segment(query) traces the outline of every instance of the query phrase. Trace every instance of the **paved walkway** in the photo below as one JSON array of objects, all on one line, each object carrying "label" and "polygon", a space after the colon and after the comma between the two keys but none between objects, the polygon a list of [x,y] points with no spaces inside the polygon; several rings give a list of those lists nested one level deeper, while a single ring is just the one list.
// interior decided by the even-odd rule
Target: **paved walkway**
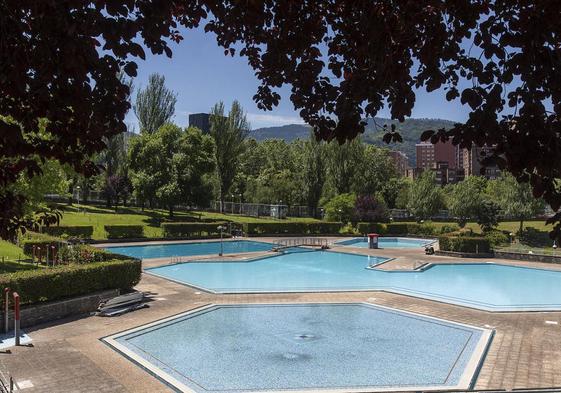
[{"label": "paved walkway", "polygon": [[[151,296],[150,308],[144,309],[115,318],[85,317],[37,327],[27,331],[33,339],[33,347],[14,347],[11,354],[0,354],[0,371],[11,374],[21,386],[23,392],[171,392],[169,388],[101,342],[102,337],[209,303],[294,302],[369,302],[482,327],[493,327],[496,332],[476,384],[476,389],[502,389],[561,386],[561,312],[537,312],[493,313],[400,295],[383,292],[285,294],[251,294],[229,295],[211,294],[149,275],[144,275],[137,289],[147,293]],[[448,257],[426,256],[417,250],[377,250],[353,249],[345,247],[345,251],[351,251],[397,257],[393,262],[386,263],[384,268],[409,269],[419,260],[452,263],[458,261]],[[561,266],[535,263],[504,261],[512,264],[545,267],[559,269]],[[469,262],[482,262],[476,259]]]}]

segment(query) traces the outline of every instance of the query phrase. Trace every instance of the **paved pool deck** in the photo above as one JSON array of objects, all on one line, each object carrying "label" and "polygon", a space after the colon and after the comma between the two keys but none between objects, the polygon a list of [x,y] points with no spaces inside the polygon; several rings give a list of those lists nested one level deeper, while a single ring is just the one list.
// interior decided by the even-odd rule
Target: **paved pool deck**
[{"label": "paved pool deck", "polygon": [[[150,307],[114,318],[87,316],[59,321],[26,330],[33,340],[33,346],[12,348],[10,354],[0,352],[0,371],[5,375],[9,373],[21,387],[22,392],[172,392],[168,387],[100,341],[100,338],[128,329],[208,304],[257,303],[342,302],[366,302],[427,315],[476,326],[495,329],[495,335],[475,385],[475,389],[502,389],[561,386],[561,312],[529,312],[495,313],[385,292],[261,294],[242,294],[228,295],[207,293],[154,276],[144,274],[137,289],[150,295]],[[422,263],[482,262],[486,259],[460,259],[438,256],[426,256],[421,249],[396,249],[375,250],[347,247],[333,247],[336,250],[396,258],[382,266],[386,269],[410,269]],[[561,265],[493,259],[493,262],[561,270]],[[167,259],[145,261],[145,267],[156,266],[171,262]],[[275,238],[260,238],[255,240],[271,241]]]}]

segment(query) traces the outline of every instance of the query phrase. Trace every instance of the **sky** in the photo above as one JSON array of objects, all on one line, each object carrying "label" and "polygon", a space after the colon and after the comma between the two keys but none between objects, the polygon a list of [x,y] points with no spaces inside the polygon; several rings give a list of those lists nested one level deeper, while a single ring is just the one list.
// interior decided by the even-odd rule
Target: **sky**
[{"label": "sky", "polygon": [[[146,86],[150,74],[157,73],[164,75],[166,79],[166,85],[177,94],[176,114],[172,120],[180,126],[187,126],[189,113],[208,112],[216,102],[223,101],[228,108],[236,98],[241,104],[253,129],[280,125],[304,123],[289,100],[290,88],[285,85],[279,92],[282,98],[279,106],[270,111],[262,111],[258,109],[252,98],[256,91],[259,83],[246,59],[238,56],[233,57],[224,55],[224,50],[216,44],[215,36],[200,29],[183,31],[184,40],[178,44],[172,43],[173,55],[171,59],[164,55],[151,55],[148,50],[145,62],[138,58],[138,75],[134,81],[133,101],[139,89]],[[446,101],[441,90],[430,94],[419,90],[412,116],[416,118],[438,118],[456,121],[465,121],[467,117],[467,107],[461,105],[458,101],[450,103]],[[132,110],[127,115],[126,122],[138,133],[138,121]],[[389,117],[389,111],[383,110],[377,115],[381,117]]]}]

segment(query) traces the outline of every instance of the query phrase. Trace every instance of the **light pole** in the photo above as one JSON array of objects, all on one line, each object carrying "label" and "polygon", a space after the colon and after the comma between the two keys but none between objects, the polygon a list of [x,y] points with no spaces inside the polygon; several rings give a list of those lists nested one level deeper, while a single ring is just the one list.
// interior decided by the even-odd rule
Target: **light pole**
[{"label": "light pole", "polygon": [[231,213],[234,214],[234,209],[235,199],[234,194],[231,194],[232,205],[231,206]]},{"label": "light pole", "polygon": [[240,193],[238,194],[240,203],[239,214],[242,215],[242,194]]},{"label": "light pole", "polygon": [[225,227],[221,225],[220,227],[219,225],[217,229],[220,231],[220,251],[219,256],[223,256],[223,230],[226,229]]},{"label": "light pole", "polygon": [[[77,187],[76,185],[77,199],[77,204],[79,205],[80,203],[80,191],[81,187],[78,185]],[[79,206],[78,208],[79,211]]]},{"label": "light pole", "polygon": [[342,222],[342,209],[338,209],[339,217],[339,221]]}]

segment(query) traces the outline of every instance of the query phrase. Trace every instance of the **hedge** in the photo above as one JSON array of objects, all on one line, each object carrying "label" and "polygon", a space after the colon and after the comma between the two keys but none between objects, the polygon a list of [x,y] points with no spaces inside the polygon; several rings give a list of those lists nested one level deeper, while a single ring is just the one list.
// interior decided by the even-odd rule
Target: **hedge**
[{"label": "hedge", "polygon": [[144,227],[141,225],[105,225],[104,228],[107,233],[108,239],[131,239],[140,238],[144,237]]},{"label": "hedge", "polygon": [[59,252],[58,258],[60,262],[66,264],[70,263],[79,264],[85,264],[113,260],[124,260],[131,259],[131,257],[119,254],[117,254],[98,248],[88,245],[74,245],[67,247],[63,247]]},{"label": "hedge", "polygon": [[203,232],[209,235],[221,233],[218,229],[219,226],[227,226],[228,222],[214,222],[210,223],[200,222],[179,222],[175,223],[162,223],[161,226],[164,238],[173,238],[184,237],[201,236]]},{"label": "hedge", "polygon": [[443,251],[450,251],[472,253],[490,253],[492,250],[489,239],[484,237],[468,236],[447,236],[443,235],[438,238],[439,242],[439,249]]},{"label": "hedge", "polygon": [[269,223],[243,223],[243,231],[248,235],[265,235],[288,234],[300,235],[317,234],[338,234],[343,225],[339,222],[314,222],[310,223],[304,222],[273,222]]},{"label": "hedge", "polygon": [[100,262],[82,265],[70,265],[51,268],[35,269],[0,275],[0,286],[10,288],[19,293],[22,304],[28,304],[55,300],[69,297],[82,295],[109,289],[129,289],[139,283],[141,275],[141,261],[128,260]]},{"label": "hedge", "polygon": [[19,239],[19,244],[22,249],[27,256],[33,256],[33,247],[36,246],[36,256],[39,251],[43,257],[47,257],[46,256],[48,248],[50,255],[52,252],[52,246],[58,252],[59,247],[65,243],[62,239],[52,236],[46,234],[29,232],[25,235]]},{"label": "hedge", "polygon": [[359,222],[357,225],[357,229],[360,234],[376,233],[382,235],[387,233],[387,225],[383,223],[375,223],[363,222]]},{"label": "hedge", "polygon": [[93,226],[54,226],[50,227],[44,227],[42,230],[43,233],[53,236],[63,236],[83,238],[91,238],[94,230]]}]

